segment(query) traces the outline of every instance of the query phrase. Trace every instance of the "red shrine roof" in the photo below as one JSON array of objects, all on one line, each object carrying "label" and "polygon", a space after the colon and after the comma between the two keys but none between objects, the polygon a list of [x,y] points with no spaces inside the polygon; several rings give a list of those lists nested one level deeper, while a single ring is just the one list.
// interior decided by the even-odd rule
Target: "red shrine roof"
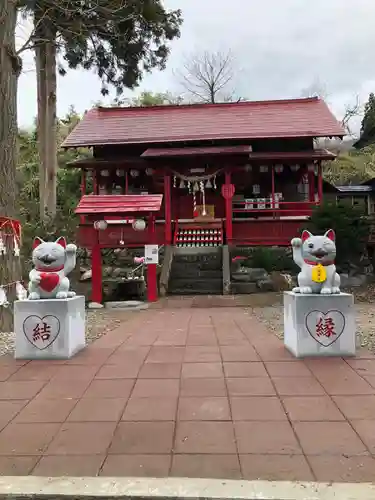
[{"label": "red shrine roof", "polygon": [[87,112],[79,123],[64,142],[62,147],[87,147],[97,145],[132,144],[150,144],[193,141],[276,138],[321,137],[345,136],[345,130],[335,118],[324,101],[316,97],[301,99],[211,104],[200,104],[142,107],[95,108]]},{"label": "red shrine roof", "polygon": [[160,210],[162,201],[163,195],[84,195],[81,199],[74,213],[86,215],[93,214],[114,214],[138,212],[156,212]]}]

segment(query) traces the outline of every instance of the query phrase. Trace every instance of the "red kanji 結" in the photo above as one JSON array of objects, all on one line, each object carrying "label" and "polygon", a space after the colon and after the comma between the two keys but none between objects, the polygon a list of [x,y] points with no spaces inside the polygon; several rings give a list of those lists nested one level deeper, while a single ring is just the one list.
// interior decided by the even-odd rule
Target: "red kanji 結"
[{"label": "red kanji \u7d50", "polygon": [[33,330],[33,340],[35,341],[40,339],[44,342],[48,341],[50,339],[51,333],[51,326],[46,322],[39,322],[41,323],[37,323],[37,324]]}]

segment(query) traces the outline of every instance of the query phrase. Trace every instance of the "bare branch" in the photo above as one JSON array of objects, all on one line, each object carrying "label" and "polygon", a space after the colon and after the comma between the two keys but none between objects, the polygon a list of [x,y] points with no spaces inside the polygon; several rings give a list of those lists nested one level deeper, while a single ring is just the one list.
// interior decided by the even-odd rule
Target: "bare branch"
[{"label": "bare branch", "polygon": [[354,118],[359,116],[362,114],[363,108],[360,101],[359,95],[355,95],[355,101],[352,103],[346,105],[344,115],[341,121],[342,126],[346,129],[349,135],[352,135],[351,127],[349,122]]},{"label": "bare branch", "polygon": [[[205,103],[212,103],[231,100],[229,96],[233,94],[232,90],[228,90],[228,86],[232,82],[234,75],[234,63],[232,54],[229,50],[227,53],[217,52],[211,53],[205,50],[203,53],[194,55],[188,58],[185,62],[182,69],[177,71],[176,74],[181,84],[187,92]],[[225,90],[226,96],[222,95]]]},{"label": "bare branch", "polygon": [[328,99],[329,95],[326,85],[322,83],[319,79],[315,79],[309,86],[303,89],[301,93],[301,97],[319,97],[324,100],[326,101]]}]

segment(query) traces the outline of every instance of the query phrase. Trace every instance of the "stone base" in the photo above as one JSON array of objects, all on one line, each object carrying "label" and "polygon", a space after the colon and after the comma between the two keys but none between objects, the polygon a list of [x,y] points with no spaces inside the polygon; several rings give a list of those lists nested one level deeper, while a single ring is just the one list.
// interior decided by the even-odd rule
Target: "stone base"
[{"label": "stone base", "polygon": [[138,301],[112,301],[110,302],[106,302],[105,304],[105,308],[107,309],[111,309],[132,310],[130,311],[137,310],[143,310],[148,309],[149,305],[149,304],[144,302]]},{"label": "stone base", "polygon": [[354,299],[352,294],[343,293],[329,296],[317,294],[300,295],[289,291],[284,293],[284,346],[297,358],[312,356],[354,356],[356,352],[356,334],[354,308]]},{"label": "stone base", "polygon": [[85,299],[82,295],[72,298],[60,299],[23,300],[14,302],[15,346],[15,359],[68,359],[85,347]]}]

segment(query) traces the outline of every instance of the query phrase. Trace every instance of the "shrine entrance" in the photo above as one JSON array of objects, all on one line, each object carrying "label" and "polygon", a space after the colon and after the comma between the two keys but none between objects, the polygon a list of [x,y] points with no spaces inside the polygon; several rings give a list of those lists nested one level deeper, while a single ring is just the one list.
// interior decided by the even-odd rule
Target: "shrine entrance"
[{"label": "shrine entrance", "polygon": [[[147,265],[147,300],[152,302],[157,300],[157,271],[158,249],[156,236],[155,213],[160,211],[163,195],[85,195],[81,199],[75,211],[81,218],[81,229],[79,233],[79,244],[91,250],[92,286],[91,303],[99,307],[103,300],[103,269],[101,250],[106,249],[111,249],[143,246],[145,250],[143,261],[138,262],[139,265]],[[133,243],[136,238],[137,244]],[[128,235],[133,235],[133,239]]]}]

